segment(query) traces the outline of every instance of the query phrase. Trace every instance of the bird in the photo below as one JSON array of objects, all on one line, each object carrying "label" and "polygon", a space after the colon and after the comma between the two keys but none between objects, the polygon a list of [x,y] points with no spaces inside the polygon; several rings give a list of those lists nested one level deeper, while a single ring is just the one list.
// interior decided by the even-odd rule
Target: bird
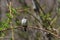
[{"label": "bird", "polygon": [[27,26],[28,26],[27,22],[27,18],[22,18],[21,23],[24,28],[24,31],[27,31]]}]

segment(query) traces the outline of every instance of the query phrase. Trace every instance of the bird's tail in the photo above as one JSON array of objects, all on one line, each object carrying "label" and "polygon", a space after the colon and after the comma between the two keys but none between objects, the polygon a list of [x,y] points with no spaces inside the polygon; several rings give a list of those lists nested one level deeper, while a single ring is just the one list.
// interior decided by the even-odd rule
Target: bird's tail
[{"label": "bird's tail", "polygon": [[24,31],[27,31],[26,27],[24,27]]}]

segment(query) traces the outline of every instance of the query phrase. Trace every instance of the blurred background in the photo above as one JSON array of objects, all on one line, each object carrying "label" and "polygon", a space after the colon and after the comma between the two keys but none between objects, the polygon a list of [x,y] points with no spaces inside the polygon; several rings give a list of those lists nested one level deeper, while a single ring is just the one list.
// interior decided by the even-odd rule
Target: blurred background
[{"label": "blurred background", "polygon": [[[59,38],[60,34],[60,0],[0,0],[0,40],[60,40],[60,36]],[[24,17],[25,19],[25,16],[28,22],[26,26],[27,26],[26,30],[27,28],[27,31],[24,31],[24,29],[22,25],[21,26],[21,21]],[[49,31],[47,31],[41,30],[41,28],[47,30]],[[48,33],[52,34],[49,36],[47,36]],[[34,4],[35,6],[37,9],[34,8]],[[50,31],[52,32],[49,32]]]}]

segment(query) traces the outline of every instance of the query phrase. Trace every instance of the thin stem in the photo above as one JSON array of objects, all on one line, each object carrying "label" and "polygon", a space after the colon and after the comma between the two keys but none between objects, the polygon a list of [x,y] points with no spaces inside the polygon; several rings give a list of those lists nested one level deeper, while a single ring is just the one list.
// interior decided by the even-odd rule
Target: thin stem
[{"label": "thin stem", "polygon": [[[11,8],[12,3],[10,1],[9,11],[10,9],[10,15],[13,17],[12,13]],[[11,29],[12,33],[12,40],[14,40],[14,31],[15,30]],[[12,28],[13,28],[12,24],[12,20],[10,23],[11,27]]]}]

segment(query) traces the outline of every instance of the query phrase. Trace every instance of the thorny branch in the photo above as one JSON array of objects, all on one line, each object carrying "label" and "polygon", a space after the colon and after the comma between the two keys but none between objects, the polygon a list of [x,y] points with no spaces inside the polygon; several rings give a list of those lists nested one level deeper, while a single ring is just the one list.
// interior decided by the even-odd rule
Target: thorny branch
[{"label": "thorny branch", "polygon": [[[51,34],[60,39],[60,36],[51,32],[51,31],[39,28],[35,27],[28,27],[28,30],[30,28],[39,30],[51,33]],[[2,30],[1,29],[2,32],[13,29],[19,29],[23,28],[22,25],[21,27],[9,28]]]},{"label": "thorny branch", "polygon": [[[13,18],[11,7],[12,7],[12,3],[10,2],[8,6],[9,8],[10,14]],[[14,40],[14,31],[15,30],[11,29],[12,33],[12,40]],[[10,23],[11,28],[13,28],[12,23],[12,19]]]}]

